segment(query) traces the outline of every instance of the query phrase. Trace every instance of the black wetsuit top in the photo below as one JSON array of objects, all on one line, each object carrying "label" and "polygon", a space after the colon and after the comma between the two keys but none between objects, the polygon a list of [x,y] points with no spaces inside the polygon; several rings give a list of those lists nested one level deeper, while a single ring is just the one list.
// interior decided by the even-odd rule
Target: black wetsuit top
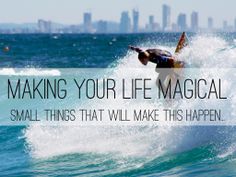
[{"label": "black wetsuit top", "polygon": [[156,49],[150,49],[146,50],[150,55],[151,56],[149,60],[151,62],[157,64],[156,68],[168,68],[172,67],[172,63],[170,59],[172,56],[170,52],[164,50]]}]

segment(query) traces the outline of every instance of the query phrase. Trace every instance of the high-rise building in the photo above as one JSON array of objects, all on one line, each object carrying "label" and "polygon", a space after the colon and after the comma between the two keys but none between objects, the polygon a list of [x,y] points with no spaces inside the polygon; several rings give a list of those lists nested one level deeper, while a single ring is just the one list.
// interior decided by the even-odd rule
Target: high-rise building
[{"label": "high-rise building", "polygon": [[154,17],[155,16],[151,15],[149,17],[149,24],[152,25],[154,24]]},{"label": "high-rise building", "polygon": [[123,33],[127,33],[131,32],[131,21],[129,15],[130,14],[126,11],[124,11],[123,13],[122,11],[120,22],[120,32]]},{"label": "high-rise building", "polygon": [[152,15],[150,16],[149,17],[149,21],[147,25],[146,26],[146,32],[153,32],[154,30],[154,16]]},{"label": "high-rise building", "polygon": [[135,33],[139,32],[139,12],[137,10],[133,10],[133,32]]},{"label": "high-rise building", "polygon": [[211,30],[214,28],[213,19],[214,18],[210,17],[208,19],[208,29]]},{"label": "high-rise building", "polygon": [[154,30],[154,16],[152,15],[150,16],[149,17],[149,26],[148,24],[149,28],[149,29],[152,33]]},{"label": "high-rise building", "polygon": [[181,31],[185,31],[187,29],[186,14],[182,13],[180,13],[178,17],[177,23],[179,31],[180,30]]},{"label": "high-rise building", "polygon": [[171,25],[171,10],[170,6],[169,6],[165,4],[162,6],[162,27],[164,31],[169,30]]},{"label": "high-rise building", "polygon": [[223,30],[226,30],[227,32],[228,28],[228,23],[225,19],[223,22]]},{"label": "high-rise building", "polygon": [[107,33],[107,22],[106,21],[100,20],[99,22],[98,20],[97,33]]},{"label": "high-rise building", "polygon": [[44,23],[45,21],[41,19],[39,19],[38,22],[38,29],[40,33],[44,33],[45,31],[45,27]]},{"label": "high-rise building", "polygon": [[149,22],[146,26],[146,32],[156,32],[161,30],[160,24],[155,22],[154,16],[152,15],[150,15],[149,18]]},{"label": "high-rise building", "polygon": [[51,33],[52,31],[52,25],[51,21],[47,21],[40,19],[38,21],[38,29],[40,33]]},{"label": "high-rise building", "polygon": [[92,31],[92,14],[90,13],[86,13],[88,12],[84,13],[84,17],[83,21],[84,31],[86,33],[91,33]]},{"label": "high-rise building", "polygon": [[199,23],[198,12],[192,12],[191,17],[191,30],[195,32],[198,31],[199,27]]}]

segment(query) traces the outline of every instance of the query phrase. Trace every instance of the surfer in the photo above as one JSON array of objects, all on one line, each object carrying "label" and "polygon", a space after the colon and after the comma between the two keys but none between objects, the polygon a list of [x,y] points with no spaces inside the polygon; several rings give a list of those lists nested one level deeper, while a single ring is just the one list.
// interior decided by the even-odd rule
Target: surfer
[{"label": "surfer", "polygon": [[[130,49],[137,52],[139,61],[144,65],[147,65],[148,62],[151,62],[156,64],[156,72],[159,73],[157,80],[157,85],[160,89],[160,83],[164,83],[167,77],[167,76],[171,76],[172,78],[176,76],[176,73],[171,69],[176,68],[183,68],[184,66],[184,62],[182,61],[178,61],[176,57],[172,55],[169,51],[158,49],[151,49],[143,50],[137,47],[131,46],[129,46]],[[187,44],[187,40],[185,32],[183,32],[178,43],[175,53],[177,57],[177,55]]]},{"label": "surfer", "polygon": [[140,62],[144,65],[147,65],[148,62],[151,62],[157,64],[156,68],[173,68],[174,66],[174,58],[170,52],[165,50],[157,49],[149,49],[145,50],[145,51],[137,47],[129,46],[130,49],[137,52],[138,54],[138,58]]},{"label": "surfer", "polygon": [[184,66],[183,62],[177,61],[176,60],[174,56],[168,51],[159,49],[151,49],[143,50],[137,47],[129,46],[130,49],[137,52],[139,61],[144,65],[147,65],[148,62],[151,62],[156,64],[156,72],[159,73],[157,80],[157,84],[159,88],[160,86],[159,82],[164,83],[168,75],[169,75],[174,72],[171,72],[171,68],[176,68],[178,64],[180,68],[181,67],[185,67]]}]

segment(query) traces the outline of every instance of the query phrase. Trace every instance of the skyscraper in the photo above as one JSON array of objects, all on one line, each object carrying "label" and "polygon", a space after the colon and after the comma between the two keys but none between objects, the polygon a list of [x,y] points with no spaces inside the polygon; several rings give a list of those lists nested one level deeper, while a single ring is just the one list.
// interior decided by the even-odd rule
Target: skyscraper
[{"label": "skyscraper", "polygon": [[146,31],[149,32],[156,32],[161,30],[160,24],[155,22],[154,16],[152,15],[150,15],[149,18],[149,22],[146,26]]},{"label": "skyscraper", "polygon": [[97,33],[107,33],[107,22],[106,21],[100,20],[99,22],[98,20]]},{"label": "skyscraper", "polygon": [[171,25],[170,26],[171,22],[171,10],[170,6],[169,6],[165,4],[162,6],[162,27],[164,31],[169,30]]},{"label": "skyscraper", "polygon": [[126,11],[124,11],[123,13],[122,11],[120,22],[120,32],[123,33],[127,33],[131,32],[131,21],[129,15],[130,14]]},{"label": "skyscraper", "polygon": [[153,32],[154,30],[154,16],[152,15],[149,16],[149,21],[147,25],[146,26],[146,31],[149,32]]},{"label": "skyscraper", "polygon": [[39,19],[38,22],[38,29],[40,33],[44,33],[45,31],[45,21],[41,19]]},{"label": "skyscraper", "polygon": [[199,21],[198,16],[198,12],[192,12],[191,17],[191,30],[195,32],[198,31],[199,27]]},{"label": "skyscraper", "polygon": [[228,23],[225,19],[223,22],[223,30],[227,31],[228,29]]},{"label": "skyscraper", "polygon": [[40,33],[51,33],[52,31],[52,22],[51,21],[47,21],[40,19],[38,21],[38,29]]},{"label": "skyscraper", "polygon": [[210,17],[208,19],[208,29],[211,30],[214,28],[213,23],[213,19],[214,18]]},{"label": "skyscraper", "polygon": [[92,14],[90,13],[84,13],[84,22],[83,20],[84,32],[87,33],[91,33],[92,31]]},{"label": "skyscraper", "polygon": [[178,17],[177,23],[179,31],[180,30],[181,31],[185,31],[187,29],[186,14],[182,13],[180,13]]},{"label": "skyscraper", "polygon": [[149,24],[152,25],[154,24],[154,17],[155,16],[151,15],[149,17]]},{"label": "skyscraper", "polygon": [[151,29],[149,29],[152,33],[154,30],[154,16],[152,15],[150,16],[149,17],[149,28]]},{"label": "skyscraper", "polygon": [[133,32],[136,33],[139,31],[139,12],[137,10],[133,10]]}]

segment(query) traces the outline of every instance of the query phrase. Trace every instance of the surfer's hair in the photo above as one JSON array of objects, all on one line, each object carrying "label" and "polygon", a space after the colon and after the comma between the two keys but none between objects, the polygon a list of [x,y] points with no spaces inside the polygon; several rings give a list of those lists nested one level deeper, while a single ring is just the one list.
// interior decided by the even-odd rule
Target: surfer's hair
[{"label": "surfer's hair", "polygon": [[138,58],[141,59],[145,59],[149,57],[149,53],[145,51],[140,51],[142,52],[139,52]]}]

